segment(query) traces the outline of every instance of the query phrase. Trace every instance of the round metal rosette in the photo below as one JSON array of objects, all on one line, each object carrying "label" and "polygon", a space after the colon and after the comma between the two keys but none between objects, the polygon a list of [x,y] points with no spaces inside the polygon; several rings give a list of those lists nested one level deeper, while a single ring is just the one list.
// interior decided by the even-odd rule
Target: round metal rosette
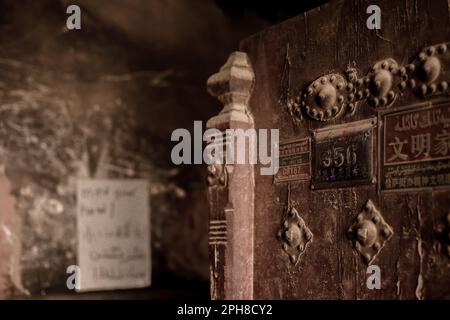
[{"label": "round metal rosette", "polygon": [[307,87],[301,98],[301,107],[304,113],[313,119],[321,121],[328,121],[337,117],[343,110],[351,88],[347,88],[347,82],[344,77],[338,74],[328,74],[317,79]]},{"label": "round metal rosette", "polygon": [[449,86],[450,84],[443,71],[450,69],[450,53],[448,47],[448,43],[437,44],[423,49],[418,56],[418,58],[412,63],[408,65],[409,69],[414,72],[410,80],[404,84],[405,87],[409,86],[418,94],[423,97],[448,93]]},{"label": "round metal rosette", "polygon": [[369,93],[367,100],[373,107],[383,107],[392,105],[397,95],[397,88],[402,79],[401,77],[407,77],[396,61],[392,57],[378,62],[373,66],[367,77],[366,83],[368,83],[368,89],[365,90]]}]

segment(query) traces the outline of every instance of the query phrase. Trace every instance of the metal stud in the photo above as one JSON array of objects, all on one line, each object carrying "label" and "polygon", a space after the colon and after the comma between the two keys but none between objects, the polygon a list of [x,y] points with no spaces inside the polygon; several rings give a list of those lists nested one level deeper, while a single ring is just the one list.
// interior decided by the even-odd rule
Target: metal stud
[{"label": "metal stud", "polygon": [[436,86],[435,84],[430,84],[432,85],[429,85],[428,91],[431,95],[432,94],[436,91]]},{"label": "metal stud", "polygon": [[359,100],[360,99],[362,99],[363,95],[362,91],[358,91],[356,94],[356,98]]},{"label": "metal stud", "polygon": [[423,84],[420,88],[420,91],[422,95],[426,95],[428,89],[427,85]]},{"label": "metal stud", "polygon": [[324,116],[324,112],[323,111],[319,111],[318,114],[319,119],[322,120],[323,120]]},{"label": "metal stud", "polygon": [[372,102],[375,107],[377,107],[378,106],[380,101],[379,100],[379,99],[375,97],[376,98],[373,98]]},{"label": "metal stud", "polygon": [[423,52],[422,51],[419,55],[419,59],[422,63],[423,62],[427,59],[427,55]]},{"label": "metal stud", "polygon": [[433,47],[429,47],[427,50],[428,55],[433,55],[435,52],[435,48]]},{"label": "metal stud", "polygon": [[334,106],[332,109],[333,113],[336,114],[338,113],[339,109],[337,106]]},{"label": "metal stud", "polygon": [[388,94],[388,99],[392,100],[395,96],[395,93],[393,91],[389,91]]}]

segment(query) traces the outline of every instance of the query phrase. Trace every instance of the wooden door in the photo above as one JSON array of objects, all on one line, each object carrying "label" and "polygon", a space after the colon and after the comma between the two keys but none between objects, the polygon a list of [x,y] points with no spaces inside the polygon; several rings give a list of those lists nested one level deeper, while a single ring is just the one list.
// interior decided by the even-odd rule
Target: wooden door
[{"label": "wooden door", "polygon": [[[221,71],[209,79],[209,91],[223,102],[224,110],[207,125],[222,130],[232,128],[279,129],[279,172],[274,176],[260,175],[261,165],[215,165],[209,167],[211,285],[213,298],[296,299],[450,299],[450,46],[450,13],[448,0],[419,1],[341,1],[332,2],[258,33],[243,41],[239,52],[233,53]],[[365,12],[372,3],[381,8],[381,29],[368,29],[366,22],[370,15]],[[380,273],[380,289],[367,285],[368,277]]]}]

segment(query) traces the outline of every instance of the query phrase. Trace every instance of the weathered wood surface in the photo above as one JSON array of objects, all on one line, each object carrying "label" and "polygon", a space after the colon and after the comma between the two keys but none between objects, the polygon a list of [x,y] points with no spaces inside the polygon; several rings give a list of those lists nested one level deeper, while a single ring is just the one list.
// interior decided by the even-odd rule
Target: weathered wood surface
[{"label": "weathered wood surface", "polygon": [[[254,231],[254,299],[450,299],[450,258],[445,252],[445,242],[441,242],[437,233],[445,226],[450,205],[450,193],[447,188],[430,188],[422,190],[380,193],[377,183],[311,191],[309,181],[304,181],[274,184],[272,177],[255,174]],[[344,75],[349,63],[357,69],[359,77],[366,74],[377,61],[393,57],[401,66],[413,61],[423,47],[450,41],[450,4],[446,1],[378,1],[382,14],[381,30],[368,30],[366,25],[368,1],[335,1],[254,35],[241,43],[241,50],[248,54],[255,72],[256,84],[250,103],[250,111],[254,117],[256,128],[280,128],[280,141],[312,136],[311,130],[376,117],[378,113],[368,102],[360,102],[354,114],[345,116],[326,122],[313,120],[306,116],[301,120],[291,115],[288,107],[299,93],[320,76],[334,72]],[[368,200],[372,201],[387,223],[392,227],[393,235],[372,263],[381,267],[382,290],[368,290],[366,286],[366,263],[355,249],[346,232]],[[276,237],[289,207],[295,207],[314,237],[302,255],[297,265],[292,264]],[[432,100],[446,100],[449,94],[425,98],[407,91],[397,97],[391,109]],[[378,138],[375,134],[373,166],[378,173]]]}]

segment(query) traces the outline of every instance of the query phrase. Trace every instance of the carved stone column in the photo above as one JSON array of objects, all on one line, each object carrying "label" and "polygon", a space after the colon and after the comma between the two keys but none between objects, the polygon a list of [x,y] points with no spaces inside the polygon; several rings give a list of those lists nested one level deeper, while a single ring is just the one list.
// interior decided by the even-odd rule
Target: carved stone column
[{"label": "carved stone column", "polygon": [[[210,254],[211,290],[211,299],[253,299],[253,272],[254,192],[254,167],[246,161],[246,164],[216,164],[208,166],[208,192],[210,208],[209,250]],[[254,123],[248,109],[248,103],[254,84],[254,74],[249,59],[244,52],[233,52],[219,72],[211,76],[208,80],[208,91],[222,102],[224,107],[220,113],[207,122],[207,127],[221,130],[225,135],[226,129],[241,129],[245,130],[254,128]],[[250,141],[247,141],[247,147],[252,147]]]}]

